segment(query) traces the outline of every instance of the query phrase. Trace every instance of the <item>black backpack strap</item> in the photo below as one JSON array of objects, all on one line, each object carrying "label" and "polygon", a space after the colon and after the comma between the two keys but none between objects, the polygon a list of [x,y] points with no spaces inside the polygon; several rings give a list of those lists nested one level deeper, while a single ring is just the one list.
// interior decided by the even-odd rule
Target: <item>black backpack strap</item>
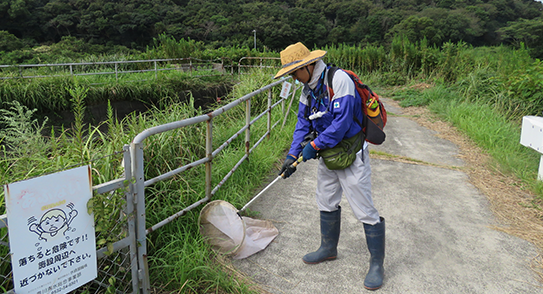
[{"label": "black backpack strap", "polygon": [[302,92],[306,95],[308,104],[307,105],[306,110],[304,114],[304,118],[308,120],[309,120],[309,113],[311,108],[312,100],[310,96],[308,94],[310,90],[307,85],[304,85]]},{"label": "black backpack strap", "polygon": [[329,64],[327,65],[331,66],[328,70],[327,74],[328,88],[329,86],[332,90],[333,77],[335,73],[339,68],[333,64]]}]

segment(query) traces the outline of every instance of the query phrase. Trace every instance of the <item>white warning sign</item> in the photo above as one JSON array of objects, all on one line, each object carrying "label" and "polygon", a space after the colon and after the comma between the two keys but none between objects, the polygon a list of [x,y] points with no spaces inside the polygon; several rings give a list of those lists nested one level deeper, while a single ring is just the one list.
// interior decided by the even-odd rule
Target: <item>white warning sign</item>
[{"label": "white warning sign", "polygon": [[60,293],[67,293],[96,278],[97,270],[94,219],[93,215],[87,213],[87,203],[92,196],[91,166],[83,166],[74,169],[10,184],[4,185],[8,222],[8,227],[15,293],[53,294]]},{"label": "white warning sign", "polygon": [[280,95],[281,98],[288,98],[289,93],[292,86],[292,84],[287,82],[283,82],[282,85],[282,89]]}]

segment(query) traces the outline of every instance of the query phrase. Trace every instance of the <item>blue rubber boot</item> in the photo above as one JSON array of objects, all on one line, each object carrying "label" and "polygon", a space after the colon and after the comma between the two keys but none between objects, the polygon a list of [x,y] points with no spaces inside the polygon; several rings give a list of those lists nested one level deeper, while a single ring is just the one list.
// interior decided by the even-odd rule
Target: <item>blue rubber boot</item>
[{"label": "blue rubber boot", "polygon": [[367,244],[371,256],[370,261],[370,267],[364,282],[364,287],[369,290],[377,290],[382,286],[383,282],[384,270],[383,266],[385,254],[385,219],[380,216],[380,222],[374,225],[364,224]]},{"label": "blue rubber boot", "polygon": [[308,254],[303,257],[303,261],[308,264],[316,264],[326,260],[331,260],[336,259],[337,255],[337,248],[340,232],[341,208],[342,207],[338,207],[338,210],[331,212],[320,211],[321,235],[321,244],[320,248],[316,251]]}]

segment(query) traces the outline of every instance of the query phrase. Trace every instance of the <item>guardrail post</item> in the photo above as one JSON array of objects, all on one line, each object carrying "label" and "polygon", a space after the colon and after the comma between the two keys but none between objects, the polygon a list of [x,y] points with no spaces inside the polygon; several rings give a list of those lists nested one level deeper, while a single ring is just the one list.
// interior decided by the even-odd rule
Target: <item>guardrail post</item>
[{"label": "guardrail post", "polygon": [[205,163],[205,190],[206,198],[210,199],[211,195],[212,187],[211,189],[212,183],[212,161],[213,157],[212,152],[213,152],[212,141],[212,125],[213,121],[211,117],[210,118],[207,122],[206,127],[206,157],[210,160]]},{"label": "guardrail post", "polygon": [[271,130],[271,118],[272,102],[272,98],[273,92],[272,94],[272,89],[271,87],[268,91],[268,105],[267,124],[267,131],[268,133],[266,137],[267,137],[268,140],[270,138]]},{"label": "guardrail post", "polygon": [[157,67],[157,62],[155,59],[154,64],[155,78],[156,80],[157,78],[157,70],[158,72]]},{"label": "guardrail post", "polygon": [[281,103],[281,110],[283,115],[285,115],[285,107],[286,99],[284,98],[282,98]]},{"label": "guardrail post", "polygon": [[70,70],[70,74],[72,77],[73,79],[73,64],[70,64],[70,68],[69,66]]},{"label": "guardrail post", "polygon": [[295,98],[296,92],[298,88],[293,80],[292,92],[292,96],[287,109],[286,108],[286,112],[284,108],[285,104],[285,99],[289,99],[287,98],[283,99],[282,104],[283,113],[284,117],[281,129],[283,128],[285,124],[293,102]]},{"label": "guardrail post", "polygon": [[133,177],[132,172],[132,162],[130,150],[130,145],[127,144],[123,146],[123,153],[125,177],[128,183],[126,187],[125,194],[126,201],[125,208],[125,213],[127,216],[128,233],[130,237],[130,259],[132,279],[132,285],[133,293],[138,293],[139,283],[138,264],[133,261],[138,261],[137,254],[137,243],[136,224],[134,204],[135,204],[134,192],[135,190],[132,182],[131,181]]},{"label": "guardrail post", "polygon": [[118,81],[118,64],[119,63],[115,62],[115,71],[116,81]]},{"label": "guardrail post", "polygon": [[136,218],[137,255],[138,263],[138,268],[139,284],[141,292],[145,294],[150,292],[150,282],[147,261],[146,230],[145,198],[144,158],[143,147],[143,143],[132,143],[131,146],[132,166],[132,170],[135,181],[135,186],[134,197],[136,205],[136,210],[135,214]]},{"label": "guardrail post", "polygon": [[250,153],[250,131],[251,111],[251,99],[248,99],[246,102],[246,124],[247,128],[245,132],[245,145],[247,157]]}]

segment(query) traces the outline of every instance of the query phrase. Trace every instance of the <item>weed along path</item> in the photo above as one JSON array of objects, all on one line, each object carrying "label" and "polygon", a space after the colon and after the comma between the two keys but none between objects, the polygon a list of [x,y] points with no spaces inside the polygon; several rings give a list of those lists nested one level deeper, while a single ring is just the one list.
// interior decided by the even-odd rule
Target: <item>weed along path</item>
[{"label": "weed along path", "polygon": [[[507,231],[519,225],[507,220],[492,192],[526,198],[522,191],[508,191],[509,184],[498,181],[485,181],[492,176],[477,171],[477,163],[484,160],[469,145],[454,129],[437,120],[425,119],[428,115],[418,110],[402,109],[392,100],[384,99],[389,114],[386,142],[380,146],[371,146],[372,186],[374,201],[381,215],[386,218],[386,239],[385,282],[379,293],[543,293],[542,285],[538,276],[538,245]],[[317,163],[313,160],[299,165],[297,171],[288,179],[279,181],[251,205],[251,210],[260,212],[259,218],[272,220],[279,231],[278,237],[263,251],[243,260],[232,260],[233,267],[259,285],[262,293],[354,293],[369,292],[362,286],[369,264],[369,254],[365,243],[363,227],[355,218],[346,200],[342,201],[342,220],[337,259],[310,266],[302,262],[302,256],[317,249],[320,244],[319,214],[314,199]],[[513,211],[507,208],[510,214],[524,215],[532,212]],[[534,240],[543,239],[536,231]]]}]

